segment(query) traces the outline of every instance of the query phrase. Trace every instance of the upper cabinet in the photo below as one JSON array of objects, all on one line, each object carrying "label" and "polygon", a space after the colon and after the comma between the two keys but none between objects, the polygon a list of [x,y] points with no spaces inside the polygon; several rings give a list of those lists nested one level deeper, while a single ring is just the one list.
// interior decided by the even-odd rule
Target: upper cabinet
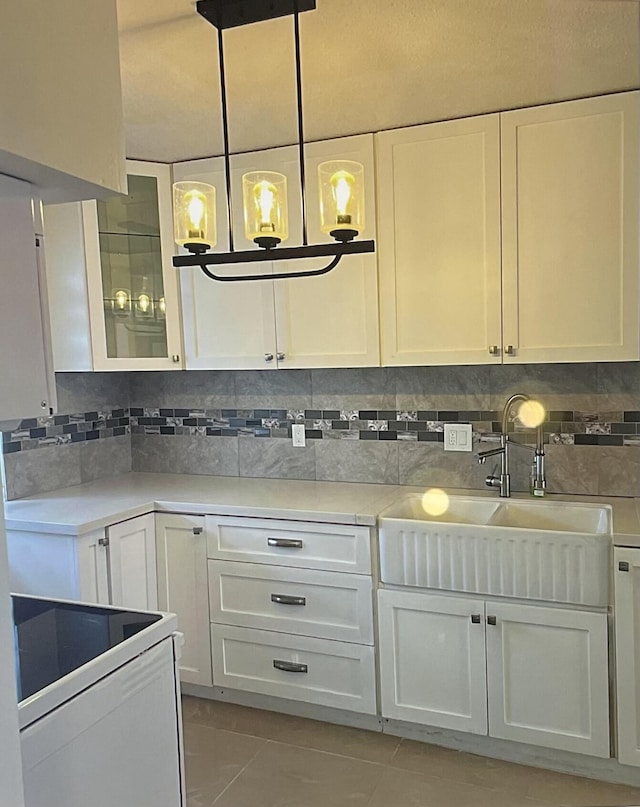
[{"label": "upper cabinet", "polygon": [[379,258],[383,365],[471,364],[500,361],[501,330],[500,313],[500,175],[499,114],[384,132],[377,136],[378,178]]},{"label": "upper cabinet", "polygon": [[[376,254],[345,256],[338,267],[327,275],[318,278],[271,280],[268,275],[274,272],[321,268],[329,259],[260,263],[251,265],[251,272],[264,272],[266,281],[228,283],[210,280],[198,269],[180,269],[186,362],[187,368],[202,369],[231,368],[241,369],[375,366],[379,364],[378,309]],[[317,166],[325,160],[348,159],[364,164],[366,181],[366,219],[363,238],[375,238],[375,212],[373,136],[365,135],[305,145],[307,189],[308,237],[310,244],[333,241],[320,231],[317,177]],[[258,248],[245,238],[242,204],[242,174],[255,169],[277,171],[287,176],[289,213],[289,245],[302,244],[302,222],[297,147],[287,147],[231,157],[231,176],[235,249]],[[201,180],[217,187],[218,252],[228,250],[223,159],[215,158],[174,165],[174,180]],[[245,266],[216,267],[219,273],[233,275],[248,271]]]},{"label": "upper cabinet", "polygon": [[[181,344],[176,271],[171,264],[173,253],[171,191],[171,175],[169,166],[127,161],[129,191],[127,196],[116,196],[104,201],[45,207],[45,219],[48,278],[51,289],[51,311],[55,370],[60,371],[87,370],[138,370],[179,369],[181,365]],[[67,327],[73,315],[74,329]]]},{"label": "upper cabinet", "polygon": [[631,92],[509,112],[501,115],[504,345],[507,359],[518,362],[638,360],[639,355],[639,219],[640,167],[639,92]]},{"label": "upper cabinet", "polygon": [[640,359],[638,300],[639,181],[638,144],[639,93],[631,92],[377,134],[382,353],[383,365],[612,361]]},{"label": "upper cabinet", "polygon": [[0,174],[0,270],[4,282],[0,299],[0,333],[5,347],[0,358],[0,372],[2,376],[0,387],[0,419],[6,420],[50,415],[56,409],[55,386],[51,355],[45,272],[42,252],[43,244],[39,201],[33,198],[33,188],[30,184]]}]

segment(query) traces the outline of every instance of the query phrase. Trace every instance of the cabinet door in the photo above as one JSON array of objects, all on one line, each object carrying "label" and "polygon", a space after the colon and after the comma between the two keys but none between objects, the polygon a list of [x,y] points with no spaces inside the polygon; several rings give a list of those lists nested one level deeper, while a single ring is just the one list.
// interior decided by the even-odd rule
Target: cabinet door
[{"label": "cabinet door", "polygon": [[489,115],[386,132],[376,135],[378,210],[378,257],[380,281],[382,365],[472,364],[500,362],[499,346],[501,345],[499,115]]},{"label": "cabinet door", "polygon": [[[274,314],[273,283],[268,277],[272,272],[272,263],[264,262],[249,265],[251,273],[264,273],[267,279],[263,281],[225,283],[207,278],[198,267],[179,269],[181,292],[186,364],[187,369],[276,369],[276,344]],[[222,157],[174,164],[174,181],[191,180],[206,182],[216,187],[216,209],[217,243],[212,252],[224,252],[229,250],[224,165]],[[232,191],[235,250],[244,250],[258,247],[245,239],[242,203],[242,173],[252,169],[251,155],[233,156],[232,171]],[[247,265],[215,266],[214,271],[221,275],[247,274]]]},{"label": "cabinet door", "polygon": [[[338,267],[325,276],[274,281],[278,355],[279,367],[290,368],[378,366],[379,361],[377,258],[375,254],[344,256]],[[318,164],[328,160],[351,160],[363,164],[365,171],[365,228],[359,239],[376,239],[375,178],[372,134],[306,144],[305,153],[308,243],[334,243],[334,239],[321,231],[318,179]],[[290,148],[279,170],[287,175],[289,184],[289,219],[291,244],[302,244],[302,220],[299,187],[298,149]],[[323,268],[329,262],[329,258],[274,262],[275,272]]]},{"label": "cabinet door", "polygon": [[380,686],[383,717],[487,735],[487,718],[484,602],[456,597],[442,597],[410,592],[379,590],[378,595]]},{"label": "cabinet door", "polygon": [[492,602],[487,602],[487,663],[489,722],[489,734],[494,737],[601,757],[609,757],[609,716],[607,616],[603,614]]},{"label": "cabinet door", "polygon": [[0,175],[0,265],[3,287],[0,297],[0,319],[4,348],[0,361],[2,380],[0,387],[0,419],[4,420],[48,415],[54,404],[49,395],[50,386],[45,346],[51,339],[42,316],[41,295],[44,290],[40,279],[32,203],[32,187],[27,183]]},{"label": "cabinet door", "polygon": [[180,663],[181,681],[188,683],[212,686],[206,546],[206,538],[204,530],[204,517],[157,514],[156,521],[158,591],[158,606],[160,610],[172,612],[177,615],[179,629],[185,637]]},{"label": "cabinet door", "polygon": [[95,370],[181,369],[181,348],[176,271],[171,262],[174,253],[171,187],[171,174],[169,166],[127,161],[129,193],[126,197],[115,197],[104,202],[83,202],[82,208],[93,360]]},{"label": "cabinet door", "polygon": [[615,629],[616,683],[618,758],[622,764],[640,766],[640,549],[615,548],[614,556],[615,608],[614,613]]},{"label": "cabinet door", "polygon": [[109,526],[107,530],[109,542],[109,563],[111,590],[111,603],[115,606],[146,610],[157,610],[157,586],[155,532],[154,514],[152,513]]},{"label": "cabinet door", "polygon": [[520,362],[637,360],[639,356],[638,284],[639,266],[639,92],[631,92],[508,112],[501,115],[503,228],[504,344],[513,348],[504,361]]},{"label": "cabinet door", "polygon": [[110,604],[110,597],[108,573],[107,541],[104,529],[100,529],[78,538],[77,549],[77,575],[79,595],[79,599],[85,602],[103,604]]}]

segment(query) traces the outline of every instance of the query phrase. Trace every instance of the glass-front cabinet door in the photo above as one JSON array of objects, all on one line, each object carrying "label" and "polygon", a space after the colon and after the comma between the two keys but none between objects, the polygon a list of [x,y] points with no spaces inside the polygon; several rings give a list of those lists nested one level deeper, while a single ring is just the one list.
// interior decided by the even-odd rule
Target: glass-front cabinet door
[{"label": "glass-front cabinet door", "polygon": [[177,273],[171,263],[173,251],[170,167],[127,161],[128,194],[103,201],[83,203],[83,212],[94,369],[180,369],[182,365],[177,290]]}]

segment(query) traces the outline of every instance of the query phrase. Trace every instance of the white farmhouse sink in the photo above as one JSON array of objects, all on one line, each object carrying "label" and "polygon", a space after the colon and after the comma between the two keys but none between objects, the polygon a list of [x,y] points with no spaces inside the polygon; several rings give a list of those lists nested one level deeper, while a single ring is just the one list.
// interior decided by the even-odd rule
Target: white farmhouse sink
[{"label": "white farmhouse sink", "polygon": [[493,525],[515,528],[605,535],[611,534],[610,508],[605,506],[581,504],[513,501],[500,503],[497,511],[491,521]]},{"label": "white farmhouse sink", "polygon": [[607,606],[611,541],[606,538],[612,533],[610,506],[523,500],[497,500],[471,497],[443,496],[442,501],[426,500],[427,508],[445,511],[436,515],[426,512],[421,494],[411,494],[383,511],[379,520],[379,538],[382,581],[386,583],[527,599],[601,606]]}]

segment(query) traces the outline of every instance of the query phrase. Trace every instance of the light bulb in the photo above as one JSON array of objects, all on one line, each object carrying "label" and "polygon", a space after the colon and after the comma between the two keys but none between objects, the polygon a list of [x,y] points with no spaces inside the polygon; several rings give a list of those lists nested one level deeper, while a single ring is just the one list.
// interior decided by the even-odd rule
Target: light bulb
[{"label": "light bulb", "polygon": [[204,238],[204,221],[206,209],[206,197],[199,191],[193,190],[186,195],[185,201],[187,210],[188,224],[189,228],[188,232],[189,238]]},{"label": "light bulb", "polygon": [[166,312],[166,304],[165,297],[161,296],[158,301],[158,305],[159,311],[163,314],[167,313]]},{"label": "light bulb", "polygon": [[437,488],[428,489],[423,495],[422,500],[422,507],[427,514],[435,517],[443,515],[449,508],[449,495],[444,491]]},{"label": "light bulb", "polygon": [[259,210],[260,220],[260,232],[272,232],[276,229],[272,219],[272,214],[274,209],[277,192],[275,186],[265,180],[256,184],[254,191],[256,204]]},{"label": "light bulb", "polygon": [[128,307],[129,303],[129,295],[124,289],[120,289],[114,292],[114,306],[115,310],[120,311],[126,311]]},{"label": "light bulb", "polygon": [[151,305],[151,301],[149,296],[145,293],[140,293],[137,298],[137,307],[140,312],[144,314],[148,313]]},{"label": "light bulb", "polygon": [[352,195],[352,189],[355,183],[355,178],[347,171],[342,170],[337,172],[332,176],[330,181],[335,202],[336,208],[336,223],[341,224],[351,224],[351,216],[348,210]]}]

